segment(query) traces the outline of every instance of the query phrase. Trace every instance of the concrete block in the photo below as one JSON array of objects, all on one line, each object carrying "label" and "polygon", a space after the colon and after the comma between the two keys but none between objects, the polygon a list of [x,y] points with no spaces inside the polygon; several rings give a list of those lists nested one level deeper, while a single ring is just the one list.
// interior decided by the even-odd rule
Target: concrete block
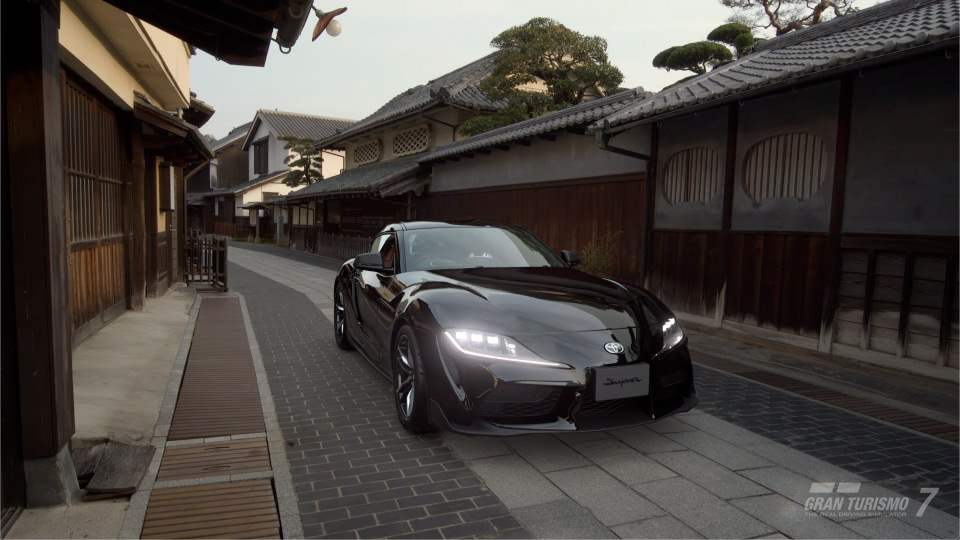
[{"label": "concrete block", "polygon": [[646,454],[675,451],[685,450],[685,447],[643,426],[635,427],[612,431],[610,434],[641,453]]},{"label": "concrete block", "polygon": [[590,464],[588,460],[571,448],[556,438],[550,435],[527,435],[523,436],[507,438],[504,442],[542,473],[565,469],[586,466]]},{"label": "concrete block", "polygon": [[595,466],[553,472],[546,475],[549,479],[579,504],[591,511],[596,518],[605,525],[610,526],[626,523],[663,514],[662,510],[628,487]]},{"label": "concrete block", "polygon": [[764,444],[751,446],[750,451],[776,464],[819,482],[870,482],[856,474],[832,465],[802,452],[778,443],[771,442]]},{"label": "concrete block", "polygon": [[709,414],[702,413],[695,415],[674,417],[679,421],[708,433],[729,443],[742,447],[748,447],[759,444],[767,444],[774,441]]},{"label": "concrete block", "polygon": [[513,453],[500,438],[488,437],[470,437],[449,432],[443,432],[442,435],[443,440],[461,459],[470,460]]},{"label": "concrete block", "polygon": [[938,538],[934,535],[926,532],[910,525],[894,517],[875,517],[844,522],[844,526],[866,538],[892,538],[915,539]]},{"label": "concrete block", "polygon": [[672,516],[705,537],[714,538],[750,538],[765,534],[776,532],[773,528],[754,518],[684,478],[677,477],[638,485],[634,488],[641,494],[660,507],[668,510]]},{"label": "concrete block", "polygon": [[618,480],[626,484],[635,484],[672,477],[675,473],[653,460],[638,452],[617,439],[609,438],[577,443],[572,443],[573,447]]},{"label": "concrete block", "polygon": [[667,437],[732,470],[766,467],[773,465],[770,461],[739,447],[733,445],[705,432],[697,431],[691,432],[669,433]]},{"label": "concrete block", "polygon": [[680,421],[673,417],[669,417],[646,425],[650,430],[662,434],[690,431],[694,431],[697,429],[690,425]]},{"label": "concrete block", "polygon": [[72,503],[80,497],[80,490],[77,480],[77,476],[70,452],[69,445],[64,445],[56,455],[45,458],[27,459],[23,460],[23,464],[25,480],[26,502],[28,507],[46,507]]},{"label": "concrete block", "polygon": [[851,530],[819,515],[813,515],[807,512],[804,507],[778,494],[768,495],[734,500],[730,502],[747,513],[791,537],[798,538],[860,538],[858,534]]},{"label": "concrete block", "polygon": [[656,539],[699,538],[704,538],[672,516],[659,516],[637,522],[620,525],[613,528],[614,532],[621,538]]},{"label": "concrete block", "polygon": [[509,508],[535,505],[560,500],[565,498],[562,492],[537,470],[517,455],[513,454],[476,460],[469,463],[471,468],[494,494]]},{"label": "concrete block", "polygon": [[759,495],[770,493],[767,489],[708,459],[692,451],[684,451],[658,454],[651,454],[650,457],[687,479],[706,489],[721,498],[726,499]]},{"label": "concrete block", "polygon": [[602,524],[581,506],[575,502],[568,499],[564,499],[553,502],[514,509],[513,514],[535,538],[566,539],[595,539],[618,538],[616,534]]}]

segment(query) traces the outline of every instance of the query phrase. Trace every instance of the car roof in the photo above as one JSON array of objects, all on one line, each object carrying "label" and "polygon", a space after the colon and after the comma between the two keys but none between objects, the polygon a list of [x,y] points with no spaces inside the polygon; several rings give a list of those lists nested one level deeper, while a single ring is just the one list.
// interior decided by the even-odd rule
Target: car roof
[{"label": "car roof", "polygon": [[417,230],[441,228],[459,228],[482,227],[511,228],[515,226],[506,223],[489,220],[470,220],[468,221],[422,221],[400,222],[386,226],[381,232]]}]

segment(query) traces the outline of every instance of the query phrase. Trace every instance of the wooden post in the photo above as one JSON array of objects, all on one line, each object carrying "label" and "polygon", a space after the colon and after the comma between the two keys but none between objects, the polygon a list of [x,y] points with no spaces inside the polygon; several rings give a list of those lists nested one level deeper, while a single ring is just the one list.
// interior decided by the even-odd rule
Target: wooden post
[{"label": "wooden post", "polygon": [[735,184],[736,170],[739,111],[740,106],[737,101],[728,105],[727,134],[724,176],[723,201],[720,240],[721,255],[718,281],[720,288],[716,291],[717,296],[715,306],[715,327],[721,327],[725,311],[725,303],[727,284],[727,280],[729,276],[730,256],[732,249],[730,237],[730,231],[732,223],[732,208]]},{"label": "wooden post", "polygon": [[[11,241],[14,296],[8,300],[16,305],[16,351],[18,362],[23,456],[28,460],[58,456],[65,448],[75,430],[73,398],[71,324],[68,296],[68,274],[63,167],[61,96],[58,82],[59,54],[58,33],[59,3],[55,1],[31,2],[19,0],[4,4],[2,41],[5,115],[3,182],[9,190],[11,231],[4,233],[4,241]],[[27,468],[27,504],[51,503],[50,497],[63,499],[67,485],[61,484],[57,494],[40,494],[42,499],[34,499],[31,491],[43,487],[31,485],[30,468]]]},{"label": "wooden post", "polygon": [[183,172],[183,168],[178,166],[174,169],[175,181],[177,229],[177,237],[176,241],[177,251],[177,266],[174,270],[174,276],[170,277],[171,283],[179,280],[182,276],[186,267],[185,260],[185,246],[187,218],[188,208],[186,204],[185,191],[185,184]]},{"label": "wooden post", "polygon": [[158,285],[157,275],[158,271],[158,222],[157,218],[158,210],[157,197],[158,193],[157,170],[156,154],[149,153],[146,158],[145,163],[144,186],[144,204],[145,242],[144,246],[145,260],[145,295],[150,296],[156,296]]},{"label": "wooden post", "polygon": [[640,283],[646,286],[650,273],[652,246],[652,232],[654,224],[655,201],[657,174],[657,167],[660,127],[655,122],[651,127],[651,149],[650,158],[647,162],[644,197],[644,207],[641,253],[641,270]]},{"label": "wooden post", "polygon": [[846,74],[841,80],[834,167],[829,232],[829,246],[831,262],[822,310],[820,335],[818,349],[822,352],[829,353],[832,347],[833,336],[842,262],[841,238],[849,141],[854,74]]},{"label": "wooden post", "polygon": [[144,154],[141,122],[133,118],[130,123],[131,137],[131,156],[132,170],[128,193],[128,279],[130,294],[130,308],[136,310],[142,310],[144,306],[146,261],[145,243],[144,207],[145,158]]}]

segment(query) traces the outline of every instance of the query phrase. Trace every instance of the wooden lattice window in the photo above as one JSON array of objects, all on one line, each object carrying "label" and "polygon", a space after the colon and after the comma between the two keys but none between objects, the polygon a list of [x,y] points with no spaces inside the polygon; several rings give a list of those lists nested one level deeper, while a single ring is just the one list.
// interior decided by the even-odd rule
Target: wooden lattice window
[{"label": "wooden lattice window", "polygon": [[429,141],[429,131],[427,125],[423,125],[397,133],[393,140],[393,153],[398,156],[414,154],[425,151],[428,147]]},{"label": "wooden lattice window", "polygon": [[789,133],[766,138],[753,146],[747,151],[743,172],[743,188],[756,204],[764,199],[779,198],[795,198],[801,201],[806,200],[818,191],[827,177],[827,152],[825,143],[817,136],[807,133]]},{"label": "wooden lattice window", "polygon": [[353,159],[354,163],[358,165],[375,162],[380,159],[380,150],[381,146],[379,138],[374,140],[360,144],[354,148]]},{"label": "wooden lattice window", "polygon": [[675,153],[668,159],[664,168],[662,187],[664,197],[668,203],[673,204],[688,202],[697,202],[705,205],[719,192],[722,184],[722,172],[719,156],[711,149],[701,147],[681,150]]}]

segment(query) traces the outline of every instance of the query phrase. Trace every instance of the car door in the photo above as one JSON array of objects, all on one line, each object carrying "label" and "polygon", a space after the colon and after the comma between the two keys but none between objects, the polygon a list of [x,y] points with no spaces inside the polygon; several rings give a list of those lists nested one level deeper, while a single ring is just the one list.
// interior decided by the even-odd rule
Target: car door
[{"label": "car door", "polygon": [[370,296],[369,303],[373,320],[369,321],[368,329],[375,338],[377,348],[378,360],[385,369],[390,369],[391,333],[395,316],[393,301],[403,288],[396,276],[399,269],[399,240],[396,234],[388,234],[380,248],[380,252],[385,268],[385,272],[375,272],[375,283],[369,283],[367,291]]},{"label": "car door", "polygon": [[[358,332],[353,335],[359,336],[358,343],[371,358],[377,358],[378,350],[376,343],[376,336],[374,331],[376,320],[375,308],[371,307],[371,300],[375,301],[370,292],[370,287],[375,285],[378,281],[376,272],[362,270],[354,268],[351,285],[352,289],[351,294]],[[387,239],[388,234],[381,234],[375,237],[371,245],[370,252],[379,252],[381,247]]]}]

